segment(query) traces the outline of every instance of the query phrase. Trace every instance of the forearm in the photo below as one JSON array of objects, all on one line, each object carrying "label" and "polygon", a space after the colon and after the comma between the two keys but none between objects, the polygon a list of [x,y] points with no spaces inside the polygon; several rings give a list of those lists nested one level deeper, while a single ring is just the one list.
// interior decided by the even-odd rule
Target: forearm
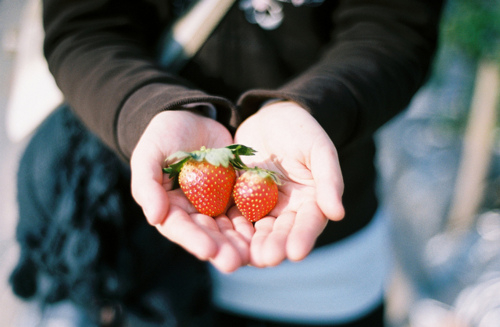
[{"label": "forearm", "polygon": [[147,124],[159,112],[190,102],[197,102],[203,99],[207,102],[214,101],[214,105],[222,111],[219,117],[228,121],[232,108],[228,102],[216,97],[210,97],[184,80],[158,67],[156,63],[156,44],[163,30],[174,18],[167,5],[163,8],[136,1],[98,1],[94,0],[78,1],[44,0],[44,21],[46,36],[44,48],[50,69],[64,95],[66,100],[82,121],[110,147],[127,159]]}]

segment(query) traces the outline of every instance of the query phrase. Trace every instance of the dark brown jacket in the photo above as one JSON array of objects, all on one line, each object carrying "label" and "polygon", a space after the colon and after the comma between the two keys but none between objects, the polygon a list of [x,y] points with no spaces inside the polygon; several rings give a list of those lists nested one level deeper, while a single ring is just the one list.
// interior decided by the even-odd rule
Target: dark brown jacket
[{"label": "dark brown jacket", "polygon": [[374,185],[375,179],[373,134],[378,128],[405,108],[414,94],[425,81],[437,43],[437,30],[442,4],[440,0],[327,0],[319,7],[295,7],[287,2],[283,4],[285,17],[281,26],[275,30],[267,31],[247,22],[236,3],[200,51],[179,74],[172,74],[156,65],[158,41],[163,31],[175,19],[172,0],[44,0],[45,52],[50,68],[67,101],[82,121],[119,155],[128,160],[143,130],[155,114],[184,104],[203,101],[212,103],[217,108],[218,120],[234,128],[244,119],[258,110],[262,103],[271,98],[289,99],[299,103],[315,117],[330,136],[338,150],[345,182],[344,202],[347,214],[343,221],[330,224],[318,241],[318,246],[340,239],[363,227],[371,218],[377,207]]}]

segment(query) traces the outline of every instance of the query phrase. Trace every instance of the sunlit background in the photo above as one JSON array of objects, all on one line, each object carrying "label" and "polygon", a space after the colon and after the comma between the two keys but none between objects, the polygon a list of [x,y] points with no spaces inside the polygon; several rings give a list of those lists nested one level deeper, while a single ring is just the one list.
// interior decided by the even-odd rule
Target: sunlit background
[{"label": "sunlit background", "polygon": [[500,85],[498,65],[500,58],[500,1],[450,0],[447,6],[441,29],[441,41],[434,68],[428,82],[414,98],[407,113],[391,122],[378,135],[379,151],[380,192],[386,212],[391,219],[397,269],[390,291],[389,313],[393,326],[430,327],[456,327],[460,326],[491,327],[500,326],[500,147],[497,118]]},{"label": "sunlit background", "polygon": [[[376,135],[380,150],[377,160],[380,173],[379,189],[384,211],[391,221],[394,245],[395,271],[388,289],[388,326],[394,327],[500,327],[500,147],[497,118],[500,84],[500,0],[450,0],[447,5],[441,29],[441,40],[434,67],[427,83],[415,97],[406,113],[396,118]],[[40,59],[40,31],[36,26],[38,0],[0,0],[0,153],[0,206],[2,215],[0,222],[0,326],[39,326],[40,316],[35,304],[23,302],[14,297],[8,284],[8,277],[17,259],[18,249],[15,240],[15,227],[17,216],[15,198],[15,177],[19,156],[29,137],[28,128],[44,117],[45,109],[57,104],[60,96],[50,82],[43,82],[46,73]],[[21,106],[28,107],[20,117],[15,109]],[[60,314],[71,314],[62,310]]]}]

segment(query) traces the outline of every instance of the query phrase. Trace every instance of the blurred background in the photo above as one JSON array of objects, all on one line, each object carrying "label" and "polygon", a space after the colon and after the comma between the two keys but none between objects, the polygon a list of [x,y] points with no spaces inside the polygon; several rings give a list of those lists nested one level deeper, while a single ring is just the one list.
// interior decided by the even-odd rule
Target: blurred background
[{"label": "blurred background", "polygon": [[0,59],[0,168],[0,210],[1,214],[0,225],[0,326],[22,326],[23,320],[19,318],[29,312],[30,305],[24,303],[13,296],[8,283],[8,277],[18,258],[18,249],[14,239],[17,216],[15,198],[15,176],[20,152],[24,146],[26,140],[11,140],[7,134],[7,107],[9,100],[9,95],[12,89],[14,72],[13,71],[14,64],[17,54],[17,37],[20,30],[22,8],[26,1],[10,0],[0,0],[0,36],[1,40]]},{"label": "blurred background", "polygon": [[[398,116],[377,134],[379,153],[377,159],[380,175],[378,187],[384,211],[390,220],[392,228],[395,270],[388,288],[388,327],[500,327],[500,141],[498,133],[500,38],[500,0],[449,0],[443,18],[440,47],[428,82],[416,95],[405,114]],[[15,226],[17,218],[15,176],[19,157],[29,137],[29,129],[60,101],[60,95],[47,75],[46,68],[40,58],[41,50],[40,9],[38,0],[0,0],[0,156],[0,206],[2,215],[0,222],[0,326],[39,326],[40,317],[35,304],[23,302],[14,297],[8,284],[8,277],[17,260],[18,248],[15,242]],[[14,108],[25,107],[21,117]]]},{"label": "blurred background", "polygon": [[392,225],[395,262],[397,267],[390,289],[389,316],[393,326],[429,327],[436,326],[466,326],[489,327],[500,326],[500,151],[497,113],[499,108],[500,12],[500,0],[448,0],[441,28],[441,41],[434,68],[428,82],[413,99],[408,112],[389,123],[377,134],[379,149],[378,160],[380,176],[379,190],[383,205]]}]

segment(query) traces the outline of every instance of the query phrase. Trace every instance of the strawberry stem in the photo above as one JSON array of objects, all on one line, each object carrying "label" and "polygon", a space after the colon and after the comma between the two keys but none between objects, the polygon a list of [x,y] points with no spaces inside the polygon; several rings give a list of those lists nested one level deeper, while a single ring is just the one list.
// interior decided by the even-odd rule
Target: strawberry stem
[{"label": "strawberry stem", "polygon": [[239,144],[234,144],[226,147],[230,149],[234,156],[234,158],[230,161],[234,168],[238,170],[245,170],[249,168],[242,161],[240,156],[244,155],[249,156],[253,155],[257,152],[255,150],[249,147]]}]

